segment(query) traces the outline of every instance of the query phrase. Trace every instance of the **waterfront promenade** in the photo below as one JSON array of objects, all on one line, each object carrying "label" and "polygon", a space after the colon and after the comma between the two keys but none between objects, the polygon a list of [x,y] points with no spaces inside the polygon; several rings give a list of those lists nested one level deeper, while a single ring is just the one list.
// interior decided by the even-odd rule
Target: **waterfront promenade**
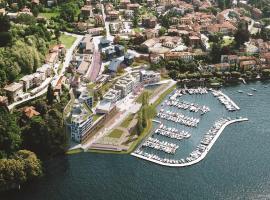
[{"label": "waterfront promenade", "polygon": [[218,138],[226,127],[227,126],[233,123],[245,121],[248,121],[248,118],[241,118],[237,119],[231,120],[222,125],[221,127],[217,133],[206,148],[204,152],[196,159],[192,161],[184,163],[173,164],[171,163],[166,163],[150,158],[144,156],[136,153],[131,153],[131,155],[132,155],[139,158],[147,160],[151,162],[153,162],[160,165],[172,167],[184,167],[193,165],[199,162],[205,158],[207,154],[210,150]]}]

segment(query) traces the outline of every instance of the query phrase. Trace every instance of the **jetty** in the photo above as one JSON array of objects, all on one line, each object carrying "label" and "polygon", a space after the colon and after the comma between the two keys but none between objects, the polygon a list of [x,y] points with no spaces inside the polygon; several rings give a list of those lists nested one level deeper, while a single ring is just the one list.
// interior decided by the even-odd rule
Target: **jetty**
[{"label": "jetty", "polygon": [[212,94],[216,97],[217,97],[220,102],[225,105],[226,109],[230,111],[233,111],[240,110],[240,106],[239,108],[236,103],[225,94],[221,91],[210,89],[211,92],[212,90]]},{"label": "jetty", "polygon": [[[134,156],[160,165],[171,167],[184,167],[193,165],[199,162],[204,159],[214,144],[225,128],[229,125],[233,123],[239,122],[248,121],[248,118],[237,118],[239,119],[226,120],[226,122],[220,126],[218,130],[213,136],[209,142],[208,145],[204,145],[200,144],[196,150],[192,152],[191,153],[189,159],[184,160],[184,159],[177,160],[164,158],[160,158],[159,156],[152,154],[144,152],[139,148],[134,152],[130,154]],[[201,152],[198,150],[202,150]]]}]

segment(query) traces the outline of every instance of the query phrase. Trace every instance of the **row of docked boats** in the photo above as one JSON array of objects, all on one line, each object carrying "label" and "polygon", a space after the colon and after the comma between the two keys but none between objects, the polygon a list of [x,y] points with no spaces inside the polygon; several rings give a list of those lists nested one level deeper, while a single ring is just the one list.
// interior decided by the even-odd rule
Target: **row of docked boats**
[{"label": "row of docked boats", "polygon": [[177,98],[177,97],[188,94],[192,95],[193,94],[197,94],[201,95],[203,94],[207,94],[208,92],[207,88],[197,87],[199,88],[183,88],[175,90],[175,93],[171,96],[170,97],[171,100],[176,100]]},{"label": "row of docked boats", "polygon": [[170,111],[164,111],[164,109],[161,109],[160,112],[157,113],[157,117],[161,118],[162,119],[166,119],[166,120],[175,122],[181,124],[191,127],[197,127],[197,126],[200,121],[200,119],[186,116],[181,113],[177,113]]},{"label": "row of docked boats", "polygon": [[221,91],[213,90],[212,89],[212,94],[216,97],[217,97],[220,102],[225,106],[228,111],[235,111],[239,109],[231,99],[224,95]]},{"label": "row of docked boats", "polygon": [[133,153],[135,153],[139,155],[149,159],[158,161],[165,164],[182,164],[186,163],[186,160],[184,159],[180,159],[178,160],[176,159],[162,158],[157,155],[150,153],[144,152],[143,150],[139,149],[138,149]]},{"label": "row of docked boats", "polygon": [[204,145],[209,145],[209,144],[212,140],[223,125],[231,119],[229,118],[223,118],[215,122],[211,129],[206,133],[201,141],[201,144]]},{"label": "row of docked boats", "polygon": [[170,143],[166,141],[162,141],[155,138],[149,137],[142,145],[143,147],[147,147],[162,151],[169,154],[175,154],[176,151],[179,147],[180,146],[173,143]]},{"label": "row of docked boats", "polygon": [[187,139],[191,137],[191,134],[189,132],[185,131],[181,131],[175,128],[169,127],[167,127],[163,124],[161,124],[155,131],[155,133],[160,135],[174,139],[180,140]]},{"label": "row of docked boats", "polygon": [[189,110],[191,112],[196,112],[196,113],[200,111],[202,115],[210,111],[210,108],[206,106],[205,105],[201,106],[197,104],[185,101],[171,100],[166,100],[165,99],[164,104],[168,106],[173,106],[178,108],[179,109]]}]

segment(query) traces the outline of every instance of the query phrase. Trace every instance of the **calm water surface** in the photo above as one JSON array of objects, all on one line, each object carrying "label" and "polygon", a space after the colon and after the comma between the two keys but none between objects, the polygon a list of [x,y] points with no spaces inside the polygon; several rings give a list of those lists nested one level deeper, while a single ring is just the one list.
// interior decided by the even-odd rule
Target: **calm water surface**
[{"label": "calm water surface", "polygon": [[[242,85],[224,88],[223,91],[231,97],[241,108],[241,115],[249,118],[248,122],[232,124],[225,129],[205,159],[196,165],[184,168],[174,168],[164,167],[127,155],[115,155],[105,154],[83,153],[55,159],[49,162],[47,176],[38,182],[26,187],[18,193],[13,192],[12,196],[0,196],[1,200],[9,199],[44,200],[82,200],[86,199],[93,200],[147,200],[153,199],[157,200],[204,199],[270,199],[270,150],[269,146],[270,140],[270,84],[258,82],[247,85]],[[247,96],[246,92],[252,92],[255,96]],[[251,87],[256,88],[257,92],[250,91]],[[240,89],[245,92],[241,94],[236,91]],[[265,85],[269,86],[266,88],[262,87]],[[211,112],[215,112],[212,108]]]}]

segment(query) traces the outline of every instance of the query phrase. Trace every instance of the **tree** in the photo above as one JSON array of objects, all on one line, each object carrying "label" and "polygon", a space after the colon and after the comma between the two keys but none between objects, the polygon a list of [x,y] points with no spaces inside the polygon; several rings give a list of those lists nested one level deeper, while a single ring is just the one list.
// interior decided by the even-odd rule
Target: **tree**
[{"label": "tree", "polygon": [[53,103],[54,98],[53,89],[51,83],[49,83],[47,91],[47,101],[49,105],[52,105]]},{"label": "tree", "polygon": [[162,36],[166,33],[166,29],[163,27],[162,26],[159,30],[158,34],[160,35],[158,36]]},{"label": "tree", "polygon": [[17,119],[15,115],[16,114],[11,114],[7,111],[2,108],[0,110],[0,158],[2,158],[12,154],[14,152],[18,150],[22,142],[21,137],[21,131],[18,125],[17,124]]},{"label": "tree", "polygon": [[136,28],[138,27],[138,16],[134,15],[134,16],[132,20],[133,27]]},{"label": "tree", "polygon": [[138,135],[139,135],[143,132],[142,119],[142,112],[140,111],[138,112],[137,123],[136,128],[137,132],[136,130],[137,134]]},{"label": "tree", "polygon": [[17,187],[21,184],[25,183],[27,181],[41,176],[42,174],[42,168],[40,160],[39,160],[33,152],[25,150],[21,150],[16,153],[9,159],[0,159],[0,190],[6,190],[11,189]]},{"label": "tree", "polygon": [[221,58],[222,51],[221,47],[222,48],[220,43],[213,43],[211,50],[210,55],[211,58],[213,63],[219,63]]},{"label": "tree", "polygon": [[28,180],[32,179],[36,177],[38,177],[42,175],[42,171],[41,162],[37,157],[35,153],[27,150],[19,150],[14,156],[15,159],[18,160],[19,160],[24,163],[24,169],[27,179]]},{"label": "tree", "polygon": [[30,25],[34,25],[36,24],[36,20],[34,16],[27,14],[22,13],[24,14],[19,14],[17,18],[16,17],[16,22],[21,24]]},{"label": "tree", "polygon": [[58,28],[54,30],[54,34],[57,41],[59,44],[59,39],[61,35],[60,29]]},{"label": "tree", "polygon": [[62,5],[60,12],[60,17],[66,21],[69,22],[74,22],[75,18],[75,15],[76,17],[78,12],[79,14],[79,8],[77,4],[73,2],[68,2],[70,3],[66,3]]},{"label": "tree", "polygon": [[0,15],[0,32],[7,32],[9,31],[11,26],[10,21],[7,15]]},{"label": "tree", "polygon": [[236,47],[238,47],[238,48],[246,42],[249,41],[250,35],[248,28],[248,24],[245,22],[240,22],[238,26],[238,28],[234,36],[236,43]]},{"label": "tree", "polygon": [[34,7],[32,10],[33,15],[36,17],[37,17],[39,13],[39,9],[35,6]]}]

